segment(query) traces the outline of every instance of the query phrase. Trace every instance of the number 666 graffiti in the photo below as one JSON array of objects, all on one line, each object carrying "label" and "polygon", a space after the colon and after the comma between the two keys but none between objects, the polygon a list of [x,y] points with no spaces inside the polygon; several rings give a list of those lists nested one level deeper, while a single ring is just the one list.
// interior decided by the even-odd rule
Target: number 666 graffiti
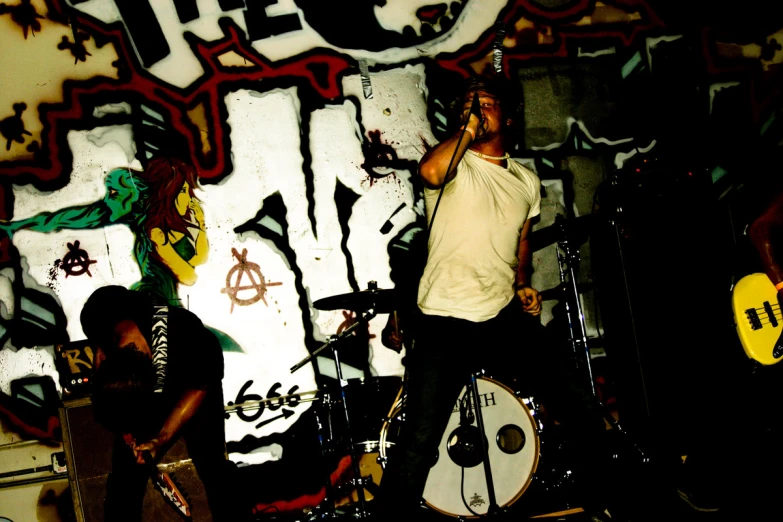
[{"label": "number 666 graffiti", "polygon": [[[285,396],[278,393],[282,385],[278,382],[273,384],[268,391],[265,398],[257,394],[245,394],[254,381],[249,379],[240,389],[234,401],[229,401],[225,409],[225,417],[229,418],[231,413],[235,413],[240,419],[246,422],[253,422],[259,419],[267,408],[271,411],[275,411],[284,406],[295,409],[300,403],[316,401],[318,390],[297,393],[299,386],[295,385],[290,388]],[[287,418],[294,414],[293,411],[283,408],[281,414],[265,420],[255,426],[259,428],[279,418]],[[245,413],[253,410],[252,414]]]}]

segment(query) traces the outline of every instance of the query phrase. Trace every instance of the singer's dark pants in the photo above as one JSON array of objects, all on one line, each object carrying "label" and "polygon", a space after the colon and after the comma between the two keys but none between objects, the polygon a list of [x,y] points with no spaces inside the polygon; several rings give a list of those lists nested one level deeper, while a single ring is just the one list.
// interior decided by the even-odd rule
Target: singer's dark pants
[{"label": "singer's dark pants", "polygon": [[[204,488],[212,515],[215,522],[228,521],[250,520],[250,505],[243,503],[244,495],[238,494],[235,488],[235,465],[226,459],[222,389],[212,394],[208,394],[199,409],[183,428],[181,434],[186,444],[187,450]],[[104,521],[109,522],[141,522],[143,500],[150,477],[149,469],[136,463],[133,453],[120,435],[116,435],[112,455],[112,468],[107,481],[107,493],[104,508]],[[167,411],[150,412],[148,427],[139,427],[139,433],[148,436],[154,435],[160,427]]]},{"label": "singer's dark pants", "polygon": [[[523,388],[573,431],[584,435],[583,441],[598,441],[606,430],[603,414],[589,391],[589,384],[582,386],[566,377],[569,373],[566,362],[553,344],[547,340],[547,332],[538,319],[524,312],[518,299],[514,299],[497,317],[481,323],[446,317],[420,315],[417,322],[415,346],[408,355],[405,416],[396,453],[391,453],[387,468],[384,473],[374,512],[380,521],[389,516],[397,520],[403,515],[414,513],[421,501],[430,468],[462,387],[468,383],[471,374],[481,369],[513,388]],[[590,456],[597,457],[598,450],[593,446]]]}]

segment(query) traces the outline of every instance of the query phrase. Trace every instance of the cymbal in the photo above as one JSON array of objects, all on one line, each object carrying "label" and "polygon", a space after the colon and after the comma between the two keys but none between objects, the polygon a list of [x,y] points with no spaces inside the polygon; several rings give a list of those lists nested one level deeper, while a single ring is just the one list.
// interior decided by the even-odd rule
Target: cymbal
[{"label": "cymbal", "polygon": [[[572,290],[570,284],[562,283],[557,286],[549,289],[543,290],[539,292],[542,301],[553,300],[561,300],[568,296],[570,291]],[[581,283],[577,285],[577,292],[582,293],[593,290],[593,285],[589,283]]]},{"label": "cymbal", "polygon": [[531,250],[535,252],[544,248],[560,240],[563,234],[562,228],[555,224],[531,232],[529,242],[531,246]]},{"label": "cymbal", "polygon": [[563,218],[559,215],[555,223],[547,227],[531,232],[529,241],[533,252],[544,248],[554,243],[566,240],[572,241],[576,244],[580,245],[586,241],[590,233],[590,229],[594,218],[594,214],[586,214],[586,215],[570,219]]},{"label": "cymbal", "polygon": [[382,289],[370,289],[353,292],[326,297],[318,300],[313,303],[314,308],[321,310],[349,310],[357,312],[363,312],[373,308],[376,313],[391,313],[395,310],[394,290]]},{"label": "cymbal", "polygon": [[539,294],[542,301],[553,300],[557,300],[562,299],[565,294],[566,287],[562,284],[561,284],[557,286],[549,289],[540,291]]}]

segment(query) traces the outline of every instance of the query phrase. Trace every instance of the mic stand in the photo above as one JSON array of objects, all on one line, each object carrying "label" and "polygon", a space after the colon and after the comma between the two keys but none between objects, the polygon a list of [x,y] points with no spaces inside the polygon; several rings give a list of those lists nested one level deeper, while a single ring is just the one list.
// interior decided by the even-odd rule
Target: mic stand
[{"label": "mic stand", "polygon": [[330,348],[333,354],[337,376],[340,387],[341,402],[345,418],[345,423],[354,479],[351,481],[356,487],[359,506],[355,513],[356,518],[367,518],[369,513],[366,507],[366,500],[364,492],[365,479],[361,475],[359,461],[351,432],[351,427],[346,398],[345,389],[348,383],[343,377],[342,369],[339,359],[337,345],[361,325],[366,325],[376,314],[374,306],[359,317],[357,321],[335,336],[331,336],[325,343],[290,369],[291,374],[305,365],[324,349]]},{"label": "mic stand", "polygon": [[488,442],[486,437],[480,398],[476,374],[471,374],[468,390],[472,395],[476,421],[479,432],[479,436],[483,458],[483,465],[487,487],[489,503],[487,510],[487,515],[493,515],[501,513],[497,503],[496,496],[489,457]]},{"label": "mic stand", "polygon": [[589,349],[586,334],[586,326],[576,281],[575,265],[579,260],[579,252],[571,249],[566,233],[565,226],[561,224],[561,229],[564,239],[558,242],[559,247],[557,253],[561,282],[567,285],[567,289],[573,297],[573,308],[567,297],[564,301],[569,330],[569,337],[577,366],[581,366],[579,352],[583,352],[591,395],[596,396],[595,386]]}]

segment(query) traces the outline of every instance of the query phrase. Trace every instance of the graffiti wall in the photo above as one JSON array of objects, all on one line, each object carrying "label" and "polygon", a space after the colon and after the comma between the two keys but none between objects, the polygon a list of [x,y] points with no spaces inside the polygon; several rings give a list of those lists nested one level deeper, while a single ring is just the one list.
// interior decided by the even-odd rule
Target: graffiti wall
[{"label": "graffiti wall", "polygon": [[[63,391],[54,361],[56,349],[84,339],[78,316],[91,291],[108,284],[153,289],[164,301],[193,310],[222,342],[225,364],[224,393],[228,406],[283,397],[256,410],[232,409],[226,420],[229,457],[243,466],[284,463],[293,445],[284,441],[307,421],[311,403],[300,400],[337,375],[335,362],[323,343],[356,321],[351,311],[317,309],[317,300],[376,287],[393,290],[414,263],[411,239],[422,226],[424,209],[415,165],[426,150],[450,131],[450,104],[460,80],[474,72],[498,71],[516,82],[524,106],[513,153],[544,180],[544,206],[537,230],[593,212],[595,189],[616,170],[646,154],[660,150],[688,153],[681,139],[697,126],[704,133],[686,142],[703,151],[710,138],[708,119],[774,133],[776,77],[783,57],[780,28],[758,30],[751,38],[699,27],[670,26],[654,5],[640,0],[461,0],[446,4],[426,1],[212,0],[10,0],[0,4],[0,136],[1,246],[0,257],[0,385],[30,375],[50,375]],[[403,355],[383,346],[380,335],[388,316],[381,312],[356,334],[341,368],[347,378],[403,375]],[[534,284],[543,291],[562,283],[555,235],[534,254]],[[600,335],[600,318],[587,284],[582,296],[589,335]],[[734,158],[717,157],[698,165],[720,180]],[[72,370],[92,367],[91,352],[65,353]],[[581,241],[580,279],[591,282],[589,245]],[[544,322],[557,318],[558,293],[546,300]],[[290,368],[319,351],[295,373]]]}]

